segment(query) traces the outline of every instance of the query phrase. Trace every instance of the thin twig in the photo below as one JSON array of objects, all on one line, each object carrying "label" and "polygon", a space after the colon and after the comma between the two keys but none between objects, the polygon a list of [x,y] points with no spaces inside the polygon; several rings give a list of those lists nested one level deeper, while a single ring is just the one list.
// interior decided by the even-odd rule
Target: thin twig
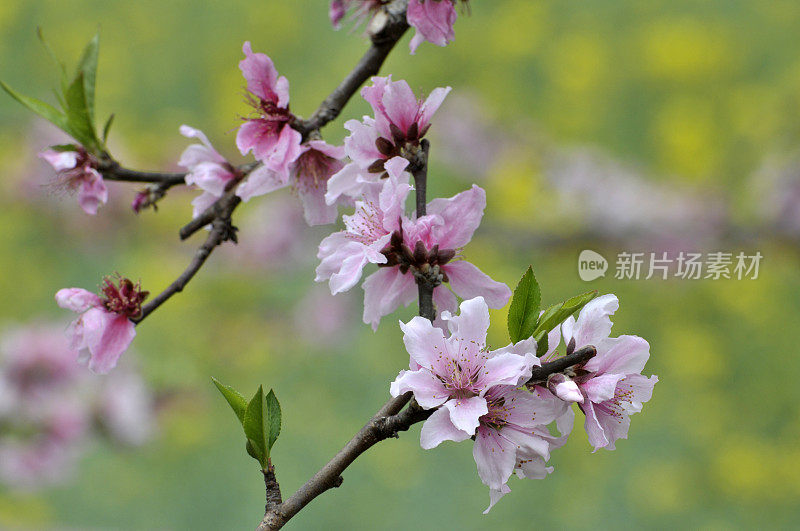
[{"label": "thin twig", "polygon": [[113,161],[100,161],[98,168],[104,179],[116,181],[159,184],[167,188],[185,183],[186,172],[178,173],[148,172],[132,170],[121,166],[117,162]]},{"label": "thin twig", "polygon": [[223,242],[230,239],[235,240],[235,228],[231,225],[230,216],[233,206],[217,218],[212,221],[212,228],[204,243],[200,246],[186,270],[161,293],[142,307],[142,315],[134,321],[138,324],[175,294],[181,292],[203,265],[215,248]]},{"label": "thin twig", "polygon": [[384,26],[371,35],[372,44],[356,66],[322,103],[308,120],[297,120],[291,125],[305,136],[336,119],[349,100],[370,77],[378,74],[382,65],[398,41],[409,28],[405,14],[408,4],[407,0],[399,0],[386,7],[380,16],[387,16]]}]

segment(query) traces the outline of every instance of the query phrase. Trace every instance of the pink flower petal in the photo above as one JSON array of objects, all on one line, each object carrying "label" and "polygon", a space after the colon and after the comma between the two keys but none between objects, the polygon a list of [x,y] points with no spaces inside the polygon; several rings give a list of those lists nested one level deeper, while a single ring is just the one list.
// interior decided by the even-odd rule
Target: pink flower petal
[{"label": "pink flower petal", "polygon": [[[589,400],[595,403],[599,403],[604,402],[613,398],[619,381],[625,377],[619,374],[602,374],[595,377],[584,383],[581,388],[586,394]],[[557,387],[557,394],[563,398],[558,392]],[[574,385],[571,380],[568,381]],[[581,396],[581,402],[583,401]]]},{"label": "pink flower petal", "polygon": [[451,421],[456,428],[472,435],[480,424],[479,418],[488,413],[488,408],[486,399],[480,396],[463,399],[452,399],[446,402],[443,407],[449,411]]},{"label": "pink flower petal", "polygon": [[500,490],[507,482],[513,472],[516,462],[516,445],[501,435],[495,430],[482,427],[477,431],[473,452],[479,475],[483,483],[493,489]]},{"label": "pink flower petal", "polygon": [[466,245],[472,238],[481,221],[486,204],[486,195],[484,190],[474,184],[471,189],[450,198],[438,198],[433,200],[428,204],[427,213],[441,216],[444,223],[434,229],[434,238],[442,249],[457,249]]},{"label": "pink flower petal", "polygon": [[489,312],[486,303],[482,297],[477,297],[463,301],[460,306],[460,315],[443,315],[442,318],[448,321],[448,326],[452,336],[464,342],[470,342],[476,344],[478,349],[484,348],[489,325]]},{"label": "pink flower petal", "polygon": [[641,373],[649,357],[649,343],[641,337],[624,335],[616,338],[603,340],[595,344],[598,350],[598,354],[587,362],[585,366],[587,370],[602,373],[627,374]]},{"label": "pink flower petal", "polygon": [[414,397],[421,407],[428,409],[434,408],[443,404],[448,398],[447,390],[437,378],[428,370],[424,368],[416,371],[401,371],[398,376],[390,386],[390,392],[394,398],[411,390],[414,394]]},{"label": "pink flower petal", "polygon": [[409,25],[415,28],[417,32],[411,46],[411,53],[414,54],[421,41],[416,37],[420,36],[425,40],[441,47],[454,40],[454,31],[453,27],[457,18],[457,14],[453,2],[448,0],[440,1],[432,1],[410,0],[408,8],[407,15]]},{"label": "pink flower petal", "polygon": [[271,59],[263,53],[253,53],[249,40],[243,44],[243,51],[246,58],[239,62],[239,66],[247,82],[247,87],[250,92],[264,100],[278,102],[278,96],[276,92],[278,78],[278,74]]},{"label": "pink flower petal", "polygon": [[108,193],[107,188],[99,172],[91,168],[87,168],[81,181],[78,190],[78,202],[82,209],[88,214],[95,215],[100,204],[106,204],[108,197]]},{"label": "pink flower petal", "polygon": [[456,428],[450,419],[450,412],[445,408],[439,408],[426,420],[421,429],[420,440],[421,447],[426,450],[434,448],[445,441],[451,441],[460,442],[470,438],[472,434]]},{"label": "pink flower petal", "polygon": [[613,293],[595,298],[581,309],[577,321],[571,316],[562,323],[562,331],[566,344],[574,337],[578,348],[588,345],[597,345],[603,340],[608,338],[611,331],[612,325],[610,318],[620,306],[617,298]]},{"label": "pink flower petal", "polygon": [[263,195],[284,187],[288,186],[288,180],[279,174],[265,166],[261,166],[249,174],[247,178],[238,188],[236,193],[244,202],[248,201],[253,197]]},{"label": "pink flower petal", "polygon": [[128,347],[136,334],[134,324],[124,316],[108,312],[100,308],[92,308],[83,315],[84,332],[91,357],[89,361],[89,369],[99,374],[105,374],[115,367],[119,358]]},{"label": "pink flower petal", "polygon": [[75,168],[77,161],[78,153],[73,151],[67,151],[61,152],[49,149],[39,153],[38,156],[47,162],[58,172],[68,170]]},{"label": "pink flower petal", "polygon": [[420,316],[416,316],[407,323],[400,323],[400,327],[404,334],[403,340],[406,348],[412,359],[420,365],[424,367],[430,368],[434,366],[442,355],[448,352],[448,347],[442,330],[433,326],[429,320]]},{"label": "pink flower petal", "polygon": [[66,309],[76,312],[83,312],[94,306],[98,306],[102,304],[100,297],[93,293],[80,288],[66,288],[58,291],[55,296],[55,300],[60,307]]},{"label": "pink flower petal", "polygon": [[504,284],[493,280],[471,263],[463,260],[456,260],[446,264],[442,267],[449,277],[450,286],[457,295],[464,299],[482,296],[490,308],[503,308],[511,297],[511,290]]},{"label": "pink flower petal", "polygon": [[395,267],[381,268],[366,278],[362,286],[365,293],[363,319],[364,323],[369,324],[376,330],[382,317],[388,315],[401,306],[407,306],[417,298],[418,292],[413,275],[408,274],[404,275]]}]

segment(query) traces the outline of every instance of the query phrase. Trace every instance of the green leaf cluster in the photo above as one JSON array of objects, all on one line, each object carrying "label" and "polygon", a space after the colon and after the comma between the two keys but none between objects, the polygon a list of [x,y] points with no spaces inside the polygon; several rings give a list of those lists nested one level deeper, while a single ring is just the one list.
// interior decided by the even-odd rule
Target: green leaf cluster
[{"label": "green leaf cluster", "polygon": [[281,412],[280,405],[272,389],[265,396],[263,386],[259,386],[257,392],[249,402],[238,392],[231,387],[227,386],[212,378],[213,382],[226,400],[236,415],[242,426],[247,440],[246,447],[248,454],[259,462],[263,471],[268,469],[270,457],[270,452],[281,431]]},{"label": "green leaf cluster", "polygon": [[592,291],[575,296],[564,301],[553,305],[541,312],[541,290],[530,265],[515,289],[509,310],[508,319],[508,330],[510,338],[513,343],[532,337],[537,341],[537,356],[543,356],[548,351],[548,341],[547,334],[571,315],[583,308],[587,303],[597,296],[597,291]]},{"label": "green leaf cluster", "polygon": [[98,137],[95,125],[95,103],[96,81],[99,47],[99,34],[95,35],[85,48],[72,78],[68,77],[66,69],[59,61],[39,30],[39,37],[50,55],[60,68],[60,87],[56,94],[61,108],[58,108],[32,97],[21,94],[0,80],[0,86],[12,97],[27,108],[66,132],[89,152],[100,154],[104,152],[106,139],[113,115],[109,119],[104,126],[102,138]]}]

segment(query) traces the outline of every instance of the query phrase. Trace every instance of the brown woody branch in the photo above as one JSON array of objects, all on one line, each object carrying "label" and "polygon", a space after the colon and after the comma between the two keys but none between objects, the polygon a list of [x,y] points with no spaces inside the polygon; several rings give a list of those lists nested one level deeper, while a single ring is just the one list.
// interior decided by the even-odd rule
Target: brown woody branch
[{"label": "brown woody branch", "polygon": [[98,170],[106,180],[139,183],[146,183],[157,184],[165,189],[185,183],[186,172],[178,173],[148,172],[132,170],[127,168],[122,167],[119,163],[113,160],[101,160],[98,165]]},{"label": "brown woody branch", "polygon": [[199,248],[186,270],[162,292],[142,307],[142,315],[134,321],[138,324],[175,294],[181,292],[204,264],[215,248],[223,242],[229,240],[236,241],[236,228],[232,226],[230,216],[235,206],[231,206],[213,220],[211,230],[205,241]]},{"label": "brown woody branch", "polygon": [[[378,72],[389,53],[408,28],[405,15],[408,0],[397,0],[386,8],[387,17],[384,26],[373,33],[371,46],[355,68],[323,102],[307,121],[296,120],[290,124],[306,137],[336,118],[347,103],[363,83]],[[224,195],[197,217],[180,229],[179,234],[183,241],[211,222],[214,227],[204,243],[198,250],[194,258],[185,272],[165,290],[144,307],[139,322],[176,293],[180,292],[203,265],[215,247],[230,238],[231,216],[242,200],[235,194],[236,187],[232,186]],[[112,161],[106,170],[112,179],[140,182],[162,183],[167,188],[184,181],[185,174],[165,174],[149,172],[137,172],[120,167],[117,163]],[[243,176],[257,168],[261,163],[252,163],[239,168]]]}]

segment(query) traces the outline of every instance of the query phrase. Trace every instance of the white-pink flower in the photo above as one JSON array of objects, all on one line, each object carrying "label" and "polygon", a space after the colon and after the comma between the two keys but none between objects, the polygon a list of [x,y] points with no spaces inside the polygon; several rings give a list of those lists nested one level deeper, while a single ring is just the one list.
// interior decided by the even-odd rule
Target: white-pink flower
[{"label": "white-pink flower", "polygon": [[56,185],[70,192],[77,192],[79,205],[87,214],[95,215],[100,204],[105,204],[108,199],[108,191],[101,174],[97,171],[97,159],[80,146],[75,146],[76,150],[65,151],[49,149],[39,153],[39,157],[48,162],[57,172],[59,177]]},{"label": "white-pink flower", "polygon": [[455,316],[446,311],[442,316],[449,326],[449,336],[425,318],[417,316],[407,323],[400,323],[404,336],[404,344],[411,357],[412,370],[402,371],[390,387],[391,394],[396,397],[411,390],[418,404],[425,409],[441,408],[428,419],[423,427],[421,441],[423,448],[432,448],[446,440],[463,440],[475,434],[480,424],[480,418],[490,412],[485,393],[495,385],[521,385],[531,377],[531,367],[541,364],[535,355],[536,345],[532,338],[490,352],[485,345],[489,323],[488,307],[481,296],[461,302],[459,315]]},{"label": "white-pink flower", "polygon": [[561,326],[568,353],[577,348],[592,345],[596,347],[597,355],[582,365],[576,366],[569,374],[551,377],[548,386],[560,399],[570,402],[576,402],[585,414],[585,427],[590,443],[596,450],[600,448],[615,449],[615,440],[627,438],[631,414],[641,411],[644,403],[650,400],[657,376],[645,377],[641,373],[649,357],[649,343],[641,337],[624,335],[614,338],[609,337],[612,326],[610,318],[619,307],[617,296],[609,294],[590,301],[580,312],[577,320],[571,315]]},{"label": "white-pink flower", "polygon": [[264,163],[265,167],[277,173],[284,182],[288,179],[290,166],[301,153],[300,147],[302,135],[290,126],[295,117],[289,110],[289,82],[283,75],[279,77],[271,59],[263,53],[253,53],[250,42],[245,42],[243,48],[246,58],[240,62],[239,66],[246,80],[249,97],[248,101],[255,110],[255,115],[249,119],[239,128],[236,140],[237,146],[243,155],[252,151],[256,159]]},{"label": "white-pink flower", "polygon": [[394,81],[389,77],[372,77],[373,85],[362,89],[361,94],[370,104],[374,112],[374,118],[364,117],[362,121],[350,120],[344,124],[351,134],[344,141],[345,153],[352,161],[330,179],[326,196],[327,204],[334,204],[341,195],[358,197],[367,183],[379,181],[386,171],[385,163],[395,157],[412,155],[429,129],[432,117],[450,91],[450,87],[434,89],[426,100],[418,100],[405,80]]},{"label": "white-pink flower", "polygon": [[[514,472],[519,478],[542,479],[554,470],[546,465],[551,450],[562,446],[566,441],[566,436],[558,437],[551,435],[546,425],[560,417],[564,410],[562,403],[540,387],[528,392],[524,387],[496,386],[488,390],[485,395],[489,411],[480,418],[480,424],[476,431],[473,454],[481,481],[490,488],[490,504],[483,514],[487,514],[498,500],[511,491],[507,483]],[[558,426],[562,434],[570,426],[559,421]]]},{"label": "white-pink flower", "polygon": [[317,270],[317,281],[329,280],[333,294],[352,288],[361,278],[364,267],[369,263],[378,264],[379,269],[363,282],[365,294],[363,321],[376,329],[382,317],[391,313],[400,306],[410,304],[418,295],[414,272],[436,270],[443,284],[434,288],[433,299],[439,311],[455,311],[458,304],[456,296],[466,299],[482,296],[491,308],[502,308],[508,301],[512,292],[506,285],[495,281],[461,257],[461,250],[471,239],[481,220],[485,206],[485,191],[476,186],[451,198],[432,200],[427,207],[427,215],[414,220],[405,215],[404,204],[411,189],[402,173],[407,163],[402,157],[395,157],[384,164],[389,177],[384,183],[367,183],[361,200],[356,203],[356,214],[344,217],[347,229],[333,234],[321,242],[318,257],[322,260]]},{"label": "white-pink flower", "polygon": [[321,140],[311,140],[300,145],[300,152],[295,161],[290,164],[288,179],[280,174],[265,167],[257,169],[249,175],[246,181],[240,185],[237,193],[245,202],[253,197],[265,194],[290,185],[298,195],[303,206],[305,220],[310,226],[333,223],[336,219],[338,212],[336,204],[326,204],[325,195],[329,178],[343,168],[344,148],[330,145]]},{"label": "white-pink flower", "polygon": [[196,217],[223,195],[230,183],[236,176],[234,168],[227,162],[225,158],[214,149],[204,132],[186,125],[181,125],[180,132],[183,136],[200,140],[200,144],[192,144],[185,149],[180,158],[178,164],[188,170],[185,180],[187,185],[195,185],[204,192],[192,201],[194,209],[192,217]]},{"label": "white-pink flower", "polygon": [[455,38],[454,31],[454,25],[457,18],[457,14],[453,0],[410,0],[407,12],[407,19],[410,26],[415,28],[416,32],[410,43],[410,48],[412,55],[423,41],[427,41],[438,46],[445,46]]},{"label": "white-pink flower", "polygon": [[142,303],[149,293],[141,290],[140,286],[125,278],[120,278],[117,286],[110,278],[105,278],[102,288],[103,298],[82,288],[66,288],[57,292],[55,298],[58,306],[82,314],[70,326],[68,333],[70,340],[70,348],[81,352],[81,360],[87,362],[89,369],[96,373],[105,374],[115,367],[119,358],[128,347],[136,334],[133,320],[141,316]]},{"label": "white-pink flower", "polygon": [[318,255],[321,261],[316,271],[316,282],[329,281],[332,294],[348,290],[360,280],[364,266],[368,263],[382,264],[387,262],[387,258],[381,251],[388,245],[392,233],[399,231],[405,218],[404,207],[406,197],[412,188],[408,183],[408,176],[403,173],[408,161],[398,157],[387,163],[388,178],[382,183],[372,183],[366,187],[362,196],[355,204],[355,212],[349,216],[344,216],[345,230],[334,233],[324,239],[320,245]]}]

